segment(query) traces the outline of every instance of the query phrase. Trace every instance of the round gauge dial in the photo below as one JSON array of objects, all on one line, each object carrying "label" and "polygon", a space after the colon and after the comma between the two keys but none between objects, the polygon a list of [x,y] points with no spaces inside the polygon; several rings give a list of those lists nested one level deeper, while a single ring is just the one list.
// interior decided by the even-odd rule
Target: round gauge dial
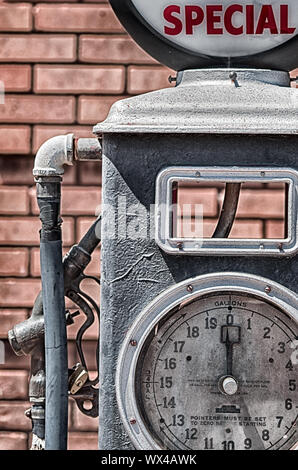
[{"label": "round gauge dial", "polygon": [[297,367],[298,326],[296,320],[284,310],[257,295],[236,292],[232,290],[208,294],[180,303],[170,310],[148,331],[138,354],[132,379],[135,392],[136,408],[144,430],[159,449],[186,450],[284,450],[292,448],[297,441],[298,390]]}]

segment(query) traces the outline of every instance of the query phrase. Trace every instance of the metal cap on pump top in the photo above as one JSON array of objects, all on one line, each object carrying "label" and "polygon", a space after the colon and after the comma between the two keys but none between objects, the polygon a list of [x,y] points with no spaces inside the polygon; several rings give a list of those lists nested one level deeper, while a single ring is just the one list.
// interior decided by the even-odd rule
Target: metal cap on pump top
[{"label": "metal cap on pump top", "polygon": [[272,69],[288,71],[298,66],[298,13],[297,0],[155,0],[151,1],[143,0],[110,0],[111,5],[123,25],[137,43],[153,57],[168,66],[178,71],[192,68],[231,67]]}]

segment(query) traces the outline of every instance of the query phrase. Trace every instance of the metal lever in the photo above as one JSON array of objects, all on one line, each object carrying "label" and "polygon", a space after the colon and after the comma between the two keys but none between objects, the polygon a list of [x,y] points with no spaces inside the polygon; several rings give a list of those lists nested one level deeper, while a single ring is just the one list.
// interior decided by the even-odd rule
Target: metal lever
[{"label": "metal lever", "polygon": [[75,395],[84,385],[88,379],[89,378],[87,370],[79,363],[78,362],[69,372],[70,374],[68,383],[69,385],[69,392],[71,395]]}]

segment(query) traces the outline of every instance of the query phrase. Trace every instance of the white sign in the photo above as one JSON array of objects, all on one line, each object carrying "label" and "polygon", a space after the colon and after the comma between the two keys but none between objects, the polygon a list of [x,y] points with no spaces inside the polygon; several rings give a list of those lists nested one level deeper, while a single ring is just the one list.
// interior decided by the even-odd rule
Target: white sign
[{"label": "white sign", "polygon": [[298,34],[298,0],[164,0],[131,0],[134,6],[147,23],[156,31],[170,42],[196,53],[219,57],[234,57],[245,56],[263,52],[279,46]]}]

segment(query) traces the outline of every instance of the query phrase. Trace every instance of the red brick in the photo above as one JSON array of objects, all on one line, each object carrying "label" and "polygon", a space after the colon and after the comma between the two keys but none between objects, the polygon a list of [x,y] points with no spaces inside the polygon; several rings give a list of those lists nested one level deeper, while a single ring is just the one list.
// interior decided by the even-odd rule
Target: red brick
[{"label": "red brick", "polygon": [[97,433],[89,432],[70,432],[68,436],[68,449],[71,450],[98,450],[98,435]]},{"label": "red brick", "polygon": [[[31,360],[30,356],[16,356],[16,355],[13,351],[8,341],[8,340],[3,339],[4,344],[5,348],[5,363],[1,365],[1,369],[4,370],[12,370],[10,369],[18,370],[22,369],[23,370],[29,370],[30,368],[30,364]],[[7,336],[7,331],[6,333],[6,338]]]},{"label": "red brick", "polygon": [[7,95],[5,98],[5,105],[0,107],[0,122],[43,123],[72,123],[75,118],[75,101],[74,97],[68,96],[64,97],[60,97],[25,95]]},{"label": "red brick", "polygon": [[29,254],[27,249],[19,248],[15,249],[5,248],[0,248],[0,276],[7,276],[26,277],[28,274]]},{"label": "red brick", "polygon": [[[66,0],[45,0],[44,3],[62,3],[66,3]],[[30,0],[30,3],[36,4],[40,3],[41,0]],[[81,0],[67,0],[67,3],[73,3],[78,2]],[[94,0],[95,1],[101,3],[101,2],[104,3],[108,1],[109,0]],[[8,0],[12,2],[18,1],[20,0]],[[89,4],[89,0],[88,1]],[[90,0],[91,2],[92,0]]]},{"label": "red brick", "polygon": [[284,191],[278,190],[244,190],[240,192],[239,204],[237,213],[237,217],[254,218],[262,218],[266,219],[275,218],[281,218],[284,216],[285,200],[285,196]]},{"label": "red brick", "polygon": [[106,5],[47,5],[41,4],[36,7],[34,11],[35,21],[35,28],[39,31],[53,31],[86,32],[110,32],[108,33],[122,32],[123,28],[110,6]]},{"label": "red brick", "polygon": [[32,150],[35,154],[39,148],[44,142],[50,138],[58,135],[62,135],[70,133],[74,134],[75,138],[89,137],[93,137],[92,130],[91,126],[37,126],[39,125],[33,127],[33,139]]},{"label": "red brick", "polygon": [[[262,221],[246,220],[236,220],[231,231],[230,238],[254,238],[254,239],[263,237],[263,225]],[[201,237],[201,226],[199,222],[196,227],[194,219],[187,219],[187,218],[183,220],[183,231],[178,231],[177,237],[189,237],[196,236]],[[208,219],[204,219],[203,230],[203,236],[206,238],[212,237],[217,224],[217,219],[210,219],[206,218]],[[199,231],[196,234],[196,229]]]},{"label": "red brick", "polygon": [[[65,3],[66,0],[45,0],[45,3]],[[38,3],[40,3],[40,0],[25,0],[23,1],[27,1],[33,4]],[[0,0],[1,1],[7,1],[10,3],[17,3],[21,0]],[[67,3],[79,2],[81,0],[67,0]],[[100,2],[104,3],[109,0],[95,0],[97,4],[97,2],[102,3]],[[89,2],[89,0],[88,0],[88,4]]]},{"label": "red brick", "polygon": [[0,186],[0,214],[8,215],[24,215],[28,214],[29,210],[29,199],[27,187],[17,186],[19,187],[4,186]]},{"label": "red brick", "polygon": [[38,217],[18,217],[10,218],[0,217],[0,244],[5,245],[39,245],[39,232],[41,225]]},{"label": "red brick", "polygon": [[30,275],[33,277],[40,277],[40,249],[38,248],[34,248],[31,250],[30,259]]},{"label": "red brick", "polygon": [[[5,245],[14,245],[39,246],[39,232],[41,225],[38,217],[16,217],[12,218],[0,217],[0,244]],[[62,226],[62,236],[64,245],[69,245],[73,244],[74,240],[73,232],[74,228],[74,222],[72,218],[64,218]]]},{"label": "red brick", "polygon": [[0,279],[0,306],[5,307],[28,307],[32,308],[37,295],[41,288],[40,279],[21,279]]},{"label": "red brick", "polygon": [[[25,185],[23,184],[31,185],[34,183],[34,179],[32,173],[34,162],[32,158],[25,157],[21,156],[14,156],[12,155],[8,157],[0,155],[0,184],[5,185],[17,185],[15,184]],[[73,166],[65,166],[65,172],[63,176],[63,184],[76,184],[76,169],[78,165]],[[83,163],[87,166],[87,162],[77,162],[79,163]]]},{"label": "red brick", "polygon": [[29,126],[6,125],[2,125],[0,128],[0,153],[5,154],[26,154],[30,153],[30,146],[31,130]]},{"label": "red brick", "polygon": [[8,450],[14,451],[19,450],[28,450],[28,436],[26,433],[18,432],[0,432],[0,449],[1,451]]},{"label": "red brick", "polygon": [[6,370],[0,370],[0,400],[11,400],[28,399],[28,372],[19,370],[20,371]]},{"label": "red brick", "polygon": [[61,210],[62,214],[83,215],[95,215],[98,213],[101,202],[101,192],[99,187],[93,187],[65,187],[62,192],[62,199]]},{"label": "red brick", "polygon": [[294,70],[290,72],[290,75],[292,79],[296,79],[296,81],[292,81],[291,84],[291,85],[293,88],[297,88],[297,81],[298,73],[298,69],[294,69]]},{"label": "red brick", "polygon": [[173,71],[165,67],[159,66],[150,67],[134,66],[130,66],[128,69],[128,79],[127,92],[130,94],[139,94],[149,92],[151,91],[169,87],[168,76],[175,74]]},{"label": "red brick", "polygon": [[22,185],[27,184],[31,185],[34,181],[32,173],[33,165],[34,164],[32,159],[27,157],[10,155],[9,157],[0,155],[0,184],[2,185],[13,184],[11,185],[20,184]]},{"label": "red brick", "polygon": [[101,185],[102,177],[102,165],[100,161],[90,162],[85,162],[81,161],[83,162],[78,162],[78,176],[79,184],[86,185]]},{"label": "red brick", "polygon": [[118,94],[123,93],[124,89],[125,71],[124,67],[118,66],[96,67],[98,66],[77,66],[73,65],[59,66],[41,65],[35,67],[34,74],[34,89],[36,93],[71,93],[75,94],[86,93],[95,93],[108,94],[113,93]]},{"label": "red brick", "polygon": [[76,37],[73,35],[55,35],[39,34],[25,35],[21,34],[15,35],[0,35],[0,62],[74,62],[76,59]]},{"label": "red brick", "polygon": [[25,92],[30,91],[31,87],[31,66],[27,65],[0,65],[0,79],[3,83],[5,92],[11,92],[15,91],[20,92]]},{"label": "red brick", "polygon": [[27,318],[28,314],[26,309],[0,309],[0,338],[7,338],[7,332],[15,325],[19,323],[24,321]]},{"label": "red brick", "polygon": [[81,217],[77,218],[76,225],[77,241],[81,239],[88,230],[93,223],[94,223],[96,219],[95,215],[94,217]]},{"label": "red brick", "polygon": [[26,32],[32,30],[32,6],[29,4],[19,4],[9,5],[4,3],[0,5],[0,31],[11,31]]},{"label": "red brick", "polygon": [[258,239],[263,238],[263,222],[260,220],[236,220],[233,226],[231,231],[230,238],[247,238]]},{"label": "red brick", "polygon": [[[218,212],[218,194],[216,189],[212,188],[199,188],[195,190],[191,187],[183,187],[179,189],[178,196],[178,203],[181,208],[181,213],[186,216],[194,215],[194,205],[202,205],[204,217],[209,217],[216,216]],[[191,207],[188,206],[191,205]]]},{"label": "red brick", "polygon": [[105,36],[83,35],[80,37],[79,48],[79,58],[82,62],[95,63],[107,63],[130,64],[156,64],[157,62],[135,43],[130,37],[125,35],[113,36]]},{"label": "red brick", "polygon": [[25,371],[30,369],[30,362],[31,360],[29,356],[16,356],[11,347],[7,338],[7,331],[6,334],[6,338],[5,338],[1,341],[1,345],[2,349],[4,343],[4,362],[0,364],[0,369],[3,370],[19,370],[21,369]]},{"label": "red brick", "polygon": [[285,239],[285,234],[284,223],[285,222],[276,220],[277,221],[266,221],[265,228],[266,238],[271,238],[271,239],[275,238],[280,239]]},{"label": "red brick", "polygon": [[[61,213],[65,215],[95,215],[101,202],[101,193],[99,187],[77,187],[65,186],[62,187],[61,206]],[[32,205],[32,212],[38,215],[39,211],[37,204],[35,194],[35,188],[32,188],[30,192],[31,199]]]},{"label": "red brick", "polygon": [[78,102],[78,122],[82,124],[96,124],[106,119],[107,116],[113,103],[121,99],[125,99],[125,96],[80,96]]},{"label": "red brick", "polygon": [[72,411],[73,423],[72,429],[74,430],[87,431],[97,431],[98,429],[98,418],[95,418],[89,417],[85,415],[79,410],[77,406],[74,406]]},{"label": "red brick", "polygon": [[22,402],[12,401],[8,402],[2,401],[0,404],[0,430],[12,430],[27,431],[31,430],[31,420],[27,418],[24,414],[26,410],[30,407],[30,404],[26,402]]}]

